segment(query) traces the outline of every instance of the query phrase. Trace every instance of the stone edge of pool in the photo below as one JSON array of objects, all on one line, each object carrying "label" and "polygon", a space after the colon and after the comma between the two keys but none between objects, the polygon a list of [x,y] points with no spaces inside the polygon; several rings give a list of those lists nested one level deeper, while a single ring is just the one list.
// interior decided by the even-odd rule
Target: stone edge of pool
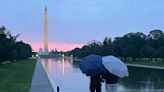
[{"label": "stone edge of pool", "polygon": [[31,87],[29,92],[55,92],[55,91],[49,78],[43,66],[43,65],[40,60],[37,60],[37,62],[36,66],[32,80]]},{"label": "stone edge of pool", "polygon": [[126,64],[127,66],[138,67],[143,68],[156,69],[164,69],[164,67],[152,66],[144,65],[132,64]]}]

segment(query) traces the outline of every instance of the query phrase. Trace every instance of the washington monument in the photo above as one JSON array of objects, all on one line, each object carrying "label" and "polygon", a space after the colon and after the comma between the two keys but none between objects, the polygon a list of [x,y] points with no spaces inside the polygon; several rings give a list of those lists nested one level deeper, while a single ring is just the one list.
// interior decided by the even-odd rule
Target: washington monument
[{"label": "washington monument", "polygon": [[44,14],[44,55],[48,55],[49,54],[48,49],[48,12],[47,7],[45,7]]}]

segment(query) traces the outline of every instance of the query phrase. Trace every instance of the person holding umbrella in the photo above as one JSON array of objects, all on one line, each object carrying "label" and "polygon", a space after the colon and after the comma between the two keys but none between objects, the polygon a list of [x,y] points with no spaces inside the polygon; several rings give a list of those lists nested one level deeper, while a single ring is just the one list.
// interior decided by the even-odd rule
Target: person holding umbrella
[{"label": "person holding umbrella", "polygon": [[116,84],[118,80],[118,78],[128,77],[129,75],[128,69],[126,64],[122,63],[124,62],[122,61],[118,58],[114,56],[110,55],[108,56],[106,56],[102,57],[102,64],[103,64],[105,68],[105,72],[104,75],[103,75],[106,82],[106,92],[116,92],[117,88]]},{"label": "person holding umbrella", "polygon": [[97,75],[90,76],[90,92],[101,92],[101,86],[102,78],[102,74],[101,73],[99,74],[95,74]]},{"label": "person holding umbrella", "polygon": [[104,71],[105,69],[103,65],[102,64],[102,57],[97,55],[91,54],[87,56],[82,59],[79,65],[79,67],[82,72],[83,73],[87,75],[88,76],[90,76],[90,86],[89,88],[91,92],[101,92],[101,82],[102,80],[101,75]]},{"label": "person holding umbrella", "polygon": [[115,75],[114,75],[111,73],[106,69],[103,75],[103,77],[105,80],[105,86],[106,92],[116,92],[117,88],[116,84],[118,81],[119,77]]}]

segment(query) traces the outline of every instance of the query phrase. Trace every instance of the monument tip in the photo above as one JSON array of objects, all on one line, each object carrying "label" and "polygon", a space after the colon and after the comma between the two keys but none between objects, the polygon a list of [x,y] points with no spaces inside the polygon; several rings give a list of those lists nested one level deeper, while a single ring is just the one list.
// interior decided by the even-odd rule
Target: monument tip
[{"label": "monument tip", "polygon": [[45,11],[47,11],[47,7],[45,7]]}]

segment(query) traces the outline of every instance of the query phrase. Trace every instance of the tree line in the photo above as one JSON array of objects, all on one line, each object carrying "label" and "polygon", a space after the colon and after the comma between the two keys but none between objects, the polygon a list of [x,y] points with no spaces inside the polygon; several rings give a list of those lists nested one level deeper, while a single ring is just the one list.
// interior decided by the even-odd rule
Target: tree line
[{"label": "tree line", "polygon": [[81,58],[90,54],[95,54],[103,56],[110,55],[112,55],[125,59],[137,60],[138,59],[148,59],[148,60],[152,59],[156,59],[156,60],[160,58],[160,59],[164,59],[164,33],[160,30],[151,30],[148,35],[145,35],[145,34],[141,32],[131,33],[126,34],[121,37],[115,37],[113,40],[109,37],[105,37],[105,38],[102,42],[94,40],[89,42],[81,48],[76,48],[68,52],[67,53],[67,54],[72,55],[76,57]]},{"label": "tree line", "polygon": [[18,59],[25,59],[31,56],[32,54],[32,49],[30,45],[25,43],[22,41],[17,41],[17,39],[19,35],[18,33],[16,36],[10,35],[12,34],[8,31],[6,29],[4,26],[1,26],[0,29],[0,62],[8,61],[12,61]]}]

